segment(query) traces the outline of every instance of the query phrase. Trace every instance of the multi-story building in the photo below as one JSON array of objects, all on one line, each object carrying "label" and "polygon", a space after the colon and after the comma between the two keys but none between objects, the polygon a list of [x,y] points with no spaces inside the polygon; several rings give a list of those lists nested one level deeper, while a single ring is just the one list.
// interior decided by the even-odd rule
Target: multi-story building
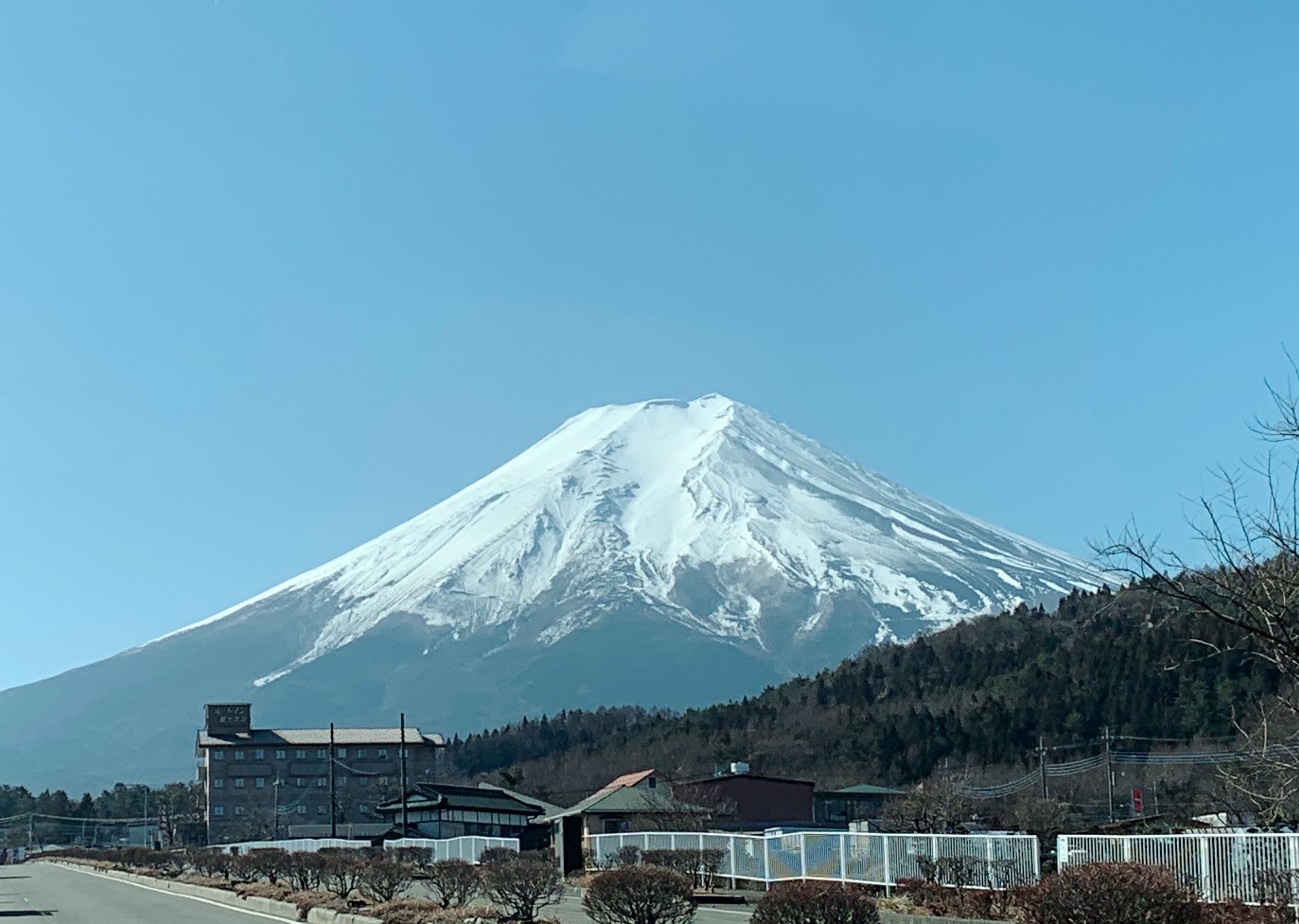
[{"label": "multi-story building", "polygon": [[209,844],[268,838],[311,827],[327,831],[331,823],[344,830],[383,822],[375,807],[400,795],[403,751],[407,785],[435,780],[439,749],[446,743],[440,735],[424,734],[416,727],[374,728],[262,729],[251,728],[251,705],[246,703],[206,704],[205,722],[196,739],[200,781],[204,783]]}]

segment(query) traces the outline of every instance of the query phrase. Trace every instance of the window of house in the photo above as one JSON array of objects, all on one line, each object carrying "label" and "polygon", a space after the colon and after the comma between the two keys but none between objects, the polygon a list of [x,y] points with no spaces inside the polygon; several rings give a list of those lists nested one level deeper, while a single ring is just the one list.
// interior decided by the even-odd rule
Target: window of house
[{"label": "window of house", "polygon": [[245,779],[240,777],[233,778],[234,788],[244,788],[245,783]]},{"label": "window of house", "polygon": [[234,811],[234,815],[241,815],[245,814],[245,810],[244,806],[235,806]]},{"label": "window of house", "polygon": [[328,758],[328,754],[326,749],[318,749],[316,752],[316,759],[323,760]]},{"label": "window of house", "polygon": [[321,776],[316,778],[316,783],[317,787],[322,788],[328,786],[328,781],[327,777]]},{"label": "window of house", "polygon": [[355,757],[359,759],[360,758],[365,758],[366,752],[364,748],[357,748],[355,751]]},{"label": "window of house", "polygon": [[264,760],[265,756],[265,749],[255,749],[254,754],[254,760]]},{"label": "window of house", "polygon": [[297,749],[295,753],[298,760],[305,760],[307,756],[307,753],[305,749]]},{"label": "window of house", "polygon": [[212,784],[213,788],[223,788],[226,781],[222,778],[217,778],[212,780]]},{"label": "window of house", "polygon": [[212,750],[210,752],[212,760],[224,760],[224,752],[220,750]]},{"label": "window of house", "polygon": [[262,777],[256,777],[255,780],[255,787],[260,789],[265,787],[266,778]]},{"label": "window of house", "polygon": [[337,750],[338,756],[341,758],[347,758],[347,747],[339,747]]},{"label": "window of house", "polygon": [[246,753],[242,750],[235,750],[234,753],[234,760],[239,761],[243,761]]},{"label": "window of house", "polygon": [[287,752],[283,749],[277,749],[275,752],[275,760],[282,760],[286,759],[286,754]]},{"label": "window of house", "polygon": [[652,776],[648,778],[648,788],[655,789],[657,784],[657,778]]},{"label": "window of house", "polygon": [[224,816],[225,811],[223,806],[215,805],[212,809],[213,816],[218,817]]},{"label": "window of house", "polygon": [[628,831],[628,822],[624,819],[606,819],[604,822],[604,833],[624,833]]},{"label": "window of house", "polygon": [[388,755],[387,748],[377,748],[377,754],[378,758],[382,759],[386,759]]}]

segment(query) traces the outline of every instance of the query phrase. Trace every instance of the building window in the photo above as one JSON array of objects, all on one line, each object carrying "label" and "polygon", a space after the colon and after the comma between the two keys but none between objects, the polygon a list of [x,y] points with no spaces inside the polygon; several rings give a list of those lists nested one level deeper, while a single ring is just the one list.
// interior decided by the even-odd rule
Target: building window
[{"label": "building window", "polygon": [[648,778],[647,784],[649,789],[655,789],[657,784],[657,778],[652,776]]},{"label": "building window", "polygon": [[296,755],[296,759],[305,760],[307,756],[307,753],[305,749],[297,749],[295,753]]},{"label": "building window", "polygon": [[238,805],[234,807],[234,815],[241,815],[245,814],[245,810],[244,806]]},{"label": "building window", "polygon": [[389,785],[390,778],[386,776],[382,776],[378,778],[378,784],[381,786],[385,786]]},{"label": "building window", "polygon": [[358,804],[357,809],[360,814],[367,814],[369,810],[367,805],[363,804]]},{"label": "building window", "polygon": [[307,783],[307,779],[304,777],[295,777],[295,785],[299,788],[304,788]]},{"label": "building window", "polygon": [[212,813],[214,817],[219,817],[224,816],[225,810],[223,806],[219,805],[215,805],[212,809]]},{"label": "building window", "polygon": [[286,759],[286,754],[287,752],[283,749],[277,749],[275,752],[275,760],[282,760]]},{"label": "building window", "polygon": [[359,759],[364,757],[365,759],[366,753],[364,748],[357,748],[355,751],[355,757]]},{"label": "building window", "polygon": [[299,805],[295,808],[298,815],[306,814],[306,805]]},{"label": "building window", "polygon": [[222,778],[217,778],[212,780],[212,784],[213,788],[223,788],[225,784],[225,780]]},{"label": "building window", "polygon": [[209,752],[212,760],[220,761],[224,759],[224,752],[219,750],[213,750]]},{"label": "building window", "polygon": [[357,786],[368,786],[368,778],[363,776],[358,776],[357,781]]},{"label": "building window", "polygon": [[255,780],[255,787],[260,789],[265,787],[265,783],[266,781],[264,777],[256,777]]},{"label": "building window", "polygon": [[316,811],[317,815],[322,815],[326,814],[326,807],[322,805],[318,805]]},{"label": "building window", "polygon": [[346,786],[348,779],[347,774],[339,774],[336,779],[336,785],[341,787]]},{"label": "building window", "polygon": [[377,748],[377,754],[378,758],[382,759],[386,759],[388,755],[387,748]]},{"label": "building window", "polygon": [[243,761],[246,753],[242,750],[235,750],[234,753],[234,760],[239,761]]},{"label": "building window", "polygon": [[254,754],[254,758],[257,760],[264,760],[265,756],[265,752],[264,749],[255,749]]},{"label": "building window", "polygon": [[233,779],[234,787],[237,788],[244,788],[245,782],[245,778],[238,777]]},{"label": "building window", "polygon": [[340,758],[347,758],[347,747],[340,747],[337,749],[337,753]]},{"label": "building window", "polygon": [[325,776],[321,776],[316,778],[316,787],[321,788],[328,786],[328,780]]},{"label": "building window", "polygon": [[316,752],[316,759],[323,760],[328,758],[328,754],[326,749],[318,749]]}]

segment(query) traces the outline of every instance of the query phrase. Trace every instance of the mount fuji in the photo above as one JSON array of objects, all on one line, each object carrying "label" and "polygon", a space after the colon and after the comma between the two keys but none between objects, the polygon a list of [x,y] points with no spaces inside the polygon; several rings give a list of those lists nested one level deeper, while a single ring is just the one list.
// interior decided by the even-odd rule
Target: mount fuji
[{"label": "mount fuji", "polygon": [[566,708],[632,703],[680,708],[754,693],[769,683],[831,665],[868,644],[901,639],[977,614],[1058,598],[1074,587],[1096,588],[1106,576],[1088,564],[914,494],[745,405],[711,394],[691,402],[661,400],[586,410],[483,479],[351,552],[202,621],[110,658],[34,684],[0,692],[0,740],[42,742],[41,748],[0,748],[0,779],[81,788],[138,778],[153,782],[185,776],[201,705],[212,700],[251,700],[255,723],[285,727],[324,724],[388,725],[403,710],[428,731],[467,731]]}]

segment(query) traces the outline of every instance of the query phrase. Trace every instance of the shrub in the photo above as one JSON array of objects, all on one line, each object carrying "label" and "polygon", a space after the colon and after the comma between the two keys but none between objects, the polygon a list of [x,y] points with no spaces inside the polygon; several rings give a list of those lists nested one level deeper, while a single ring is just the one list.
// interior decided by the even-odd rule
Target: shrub
[{"label": "shrub", "polygon": [[478,868],[464,860],[458,859],[447,859],[436,862],[429,866],[426,872],[426,885],[433,894],[433,898],[442,908],[451,908],[463,905],[477,895],[480,889],[480,877]]},{"label": "shrub", "polygon": [[349,907],[344,900],[325,892],[312,890],[291,893],[285,897],[284,901],[294,904],[298,909],[304,921],[310,910],[317,907],[337,911],[348,911]]},{"label": "shrub", "polygon": [[487,908],[469,908],[443,909],[433,902],[405,898],[367,908],[364,913],[368,916],[380,918],[386,924],[482,924],[500,919],[495,911]]},{"label": "shrub", "polygon": [[583,908],[595,924],[688,924],[694,917],[693,878],[659,866],[622,867],[602,873],[595,878],[583,897]]},{"label": "shrub", "polygon": [[279,900],[283,900],[295,890],[283,885],[259,882],[252,883],[242,883],[235,886],[235,893],[242,897],[258,897]]},{"label": "shrub", "polygon": [[564,885],[561,873],[555,865],[546,861],[529,858],[517,858],[512,862],[495,862],[484,866],[482,872],[483,891],[491,900],[506,910],[509,921],[534,922],[538,908],[557,903],[563,897]]},{"label": "shrub", "polygon": [[1195,896],[1178,883],[1171,872],[1157,867],[1120,863],[1097,863],[1069,867],[1043,880],[1034,892],[1027,909],[1027,921],[1031,924],[1090,924],[1095,921],[1110,924],[1193,924],[1200,918]]},{"label": "shrub", "polygon": [[621,847],[616,851],[609,854],[607,858],[607,864],[609,868],[617,868],[635,866],[641,862],[641,849],[637,845],[629,844]]},{"label": "shrub", "polygon": [[318,852],[323,860],[320,883],[324,889],[341,899],[346,899],[359,885],[364,866],[364,861],[357,851],[344,848],[325,848]]},{"label": "shrub", "polygon": [[410,865],[393,858],[380,857],[370,859],[359,864],[358,886],[363,896],[370,901],[375,903],[390,902],[411,884],[413,871]]},{"label": "shrub", "polygon": [[509,848],[501,847],[490,847],[483,850],[479,857],[479,863],[484,866],[489,866],[504,863],[511,863],[519,859],[519,854],[515,851]]},{"label": "shrub", "polygon": [[320,889],[327,859],[319,853],[302,851],[290,854],[286,863],[284,873],[287,882],[297,891],[316,891]]},{"label": "shrub", "polygon": [[777,887],[762,897],[757,904],[751,919],[752,924],[879,924],[879,913],[873,899],[863,890],[834,883],[808,882],[795,882]]},{"label": "shrub", "polygon": [[247,862],[257,877],[265,879],[272,884],[276,884],[287,875],[290,855],[287,851],[279,848],[258,848],[247,852]]}]

